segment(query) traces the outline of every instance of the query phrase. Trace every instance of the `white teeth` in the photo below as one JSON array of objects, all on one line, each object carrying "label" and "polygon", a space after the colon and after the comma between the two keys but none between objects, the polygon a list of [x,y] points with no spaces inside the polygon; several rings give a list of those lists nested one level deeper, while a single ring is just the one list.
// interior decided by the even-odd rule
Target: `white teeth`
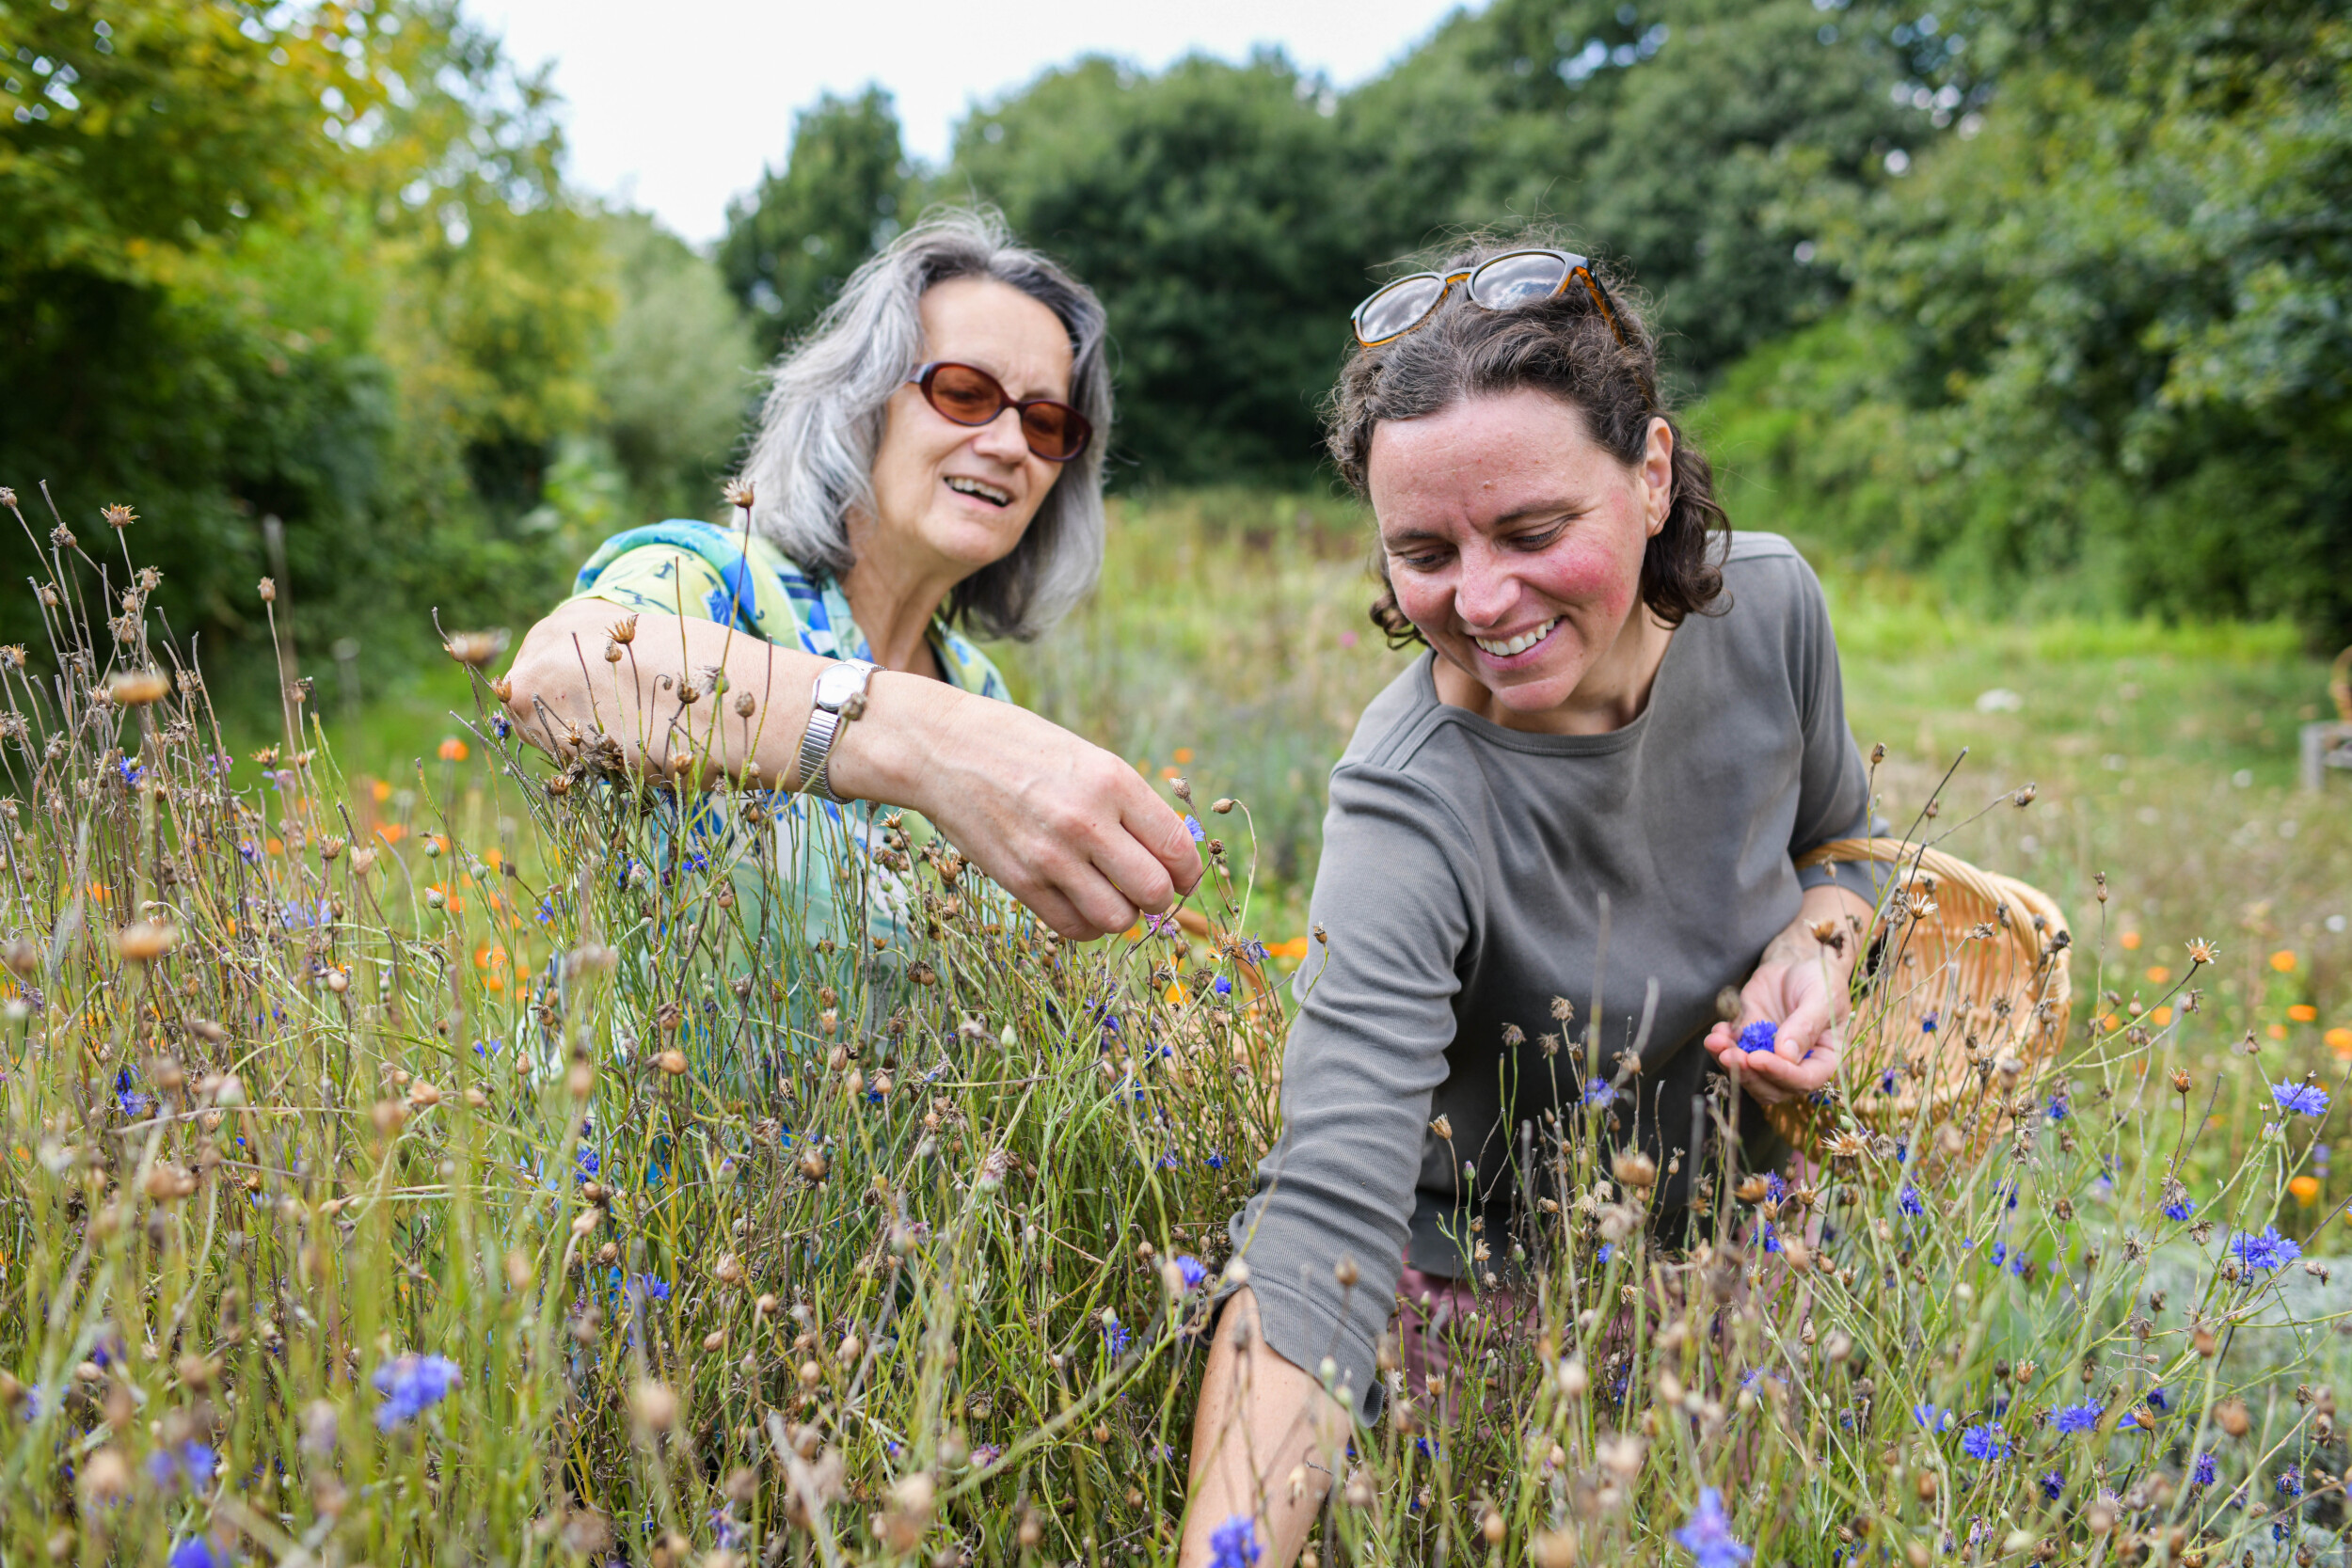
[{"label": "white teeth", "polygon": [[1533,647],[1546,637],[1556,624],[1554,619],[1507,641],[1499,641],[1472,637],[1472,641],[1484,651],[1496,657],[1509,657]]},{"label": "white teeth", "polygon": [[963,476],[949,476],[946,483],[952,489],[989,500],[999,506],[1009,505],[1012,498],[1009,492],[977,480]]}]

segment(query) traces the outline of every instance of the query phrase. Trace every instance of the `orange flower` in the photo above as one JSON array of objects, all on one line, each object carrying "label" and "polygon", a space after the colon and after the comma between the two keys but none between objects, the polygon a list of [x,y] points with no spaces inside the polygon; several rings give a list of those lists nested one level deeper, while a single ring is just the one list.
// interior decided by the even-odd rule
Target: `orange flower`
[{"label": "orange flower", "polygon": [[1183,1006],[1187,1000],[1187,995],[1181,982],[1169,984],[1164,994],[1166,1001],[1172,1005]]},{"label": "orange flower", "polygon": [[2297,956],[2291,950],[2282,949],[2270,954],[2269,962],[2274,971],[2282,974],[2294,973],[2297,965]]},{"label": "orange flower", "polygon": [[2339,1026],[2328,1029],[2323,1037],[2324,1041],[2339,1059],[2352,1059],[2352,1028]]},{"label": "orange flower", "polygon": [[1160,771],[1162,779],[1172,781],[1182,776],[1180,770],[1173,767],[1164,767]]},{"label": "orange flower", "polygon": [[2320,1190],[2320,1182],[2312,1176],[2307,1174],[2295,1177],[2288,1184],[2289,1190],[2300,1206],[2309,1207],[2316,1200]]},{"label": "orange flower", "polygon": [[2120,1026],[2120,1022],[2116,1015],[2110,1012],[2101,1015],[2099,1022],[2101,1029],[2111,1033]]},{"label": "orange flower", "polygon": [[2173,1011],[2170,1006],[2158,1006],[2152,1011],[2151,1018],[2159,1028],[2169,1025],[2172,1019]]},{"label": "orange flower", "polygon": [[266,839],[264,843],[264,848],[270,855],[283,855],[285,846],[282,840],[274,836]]},{"label": "orange flower", "polygon": [[462,739],[453,736],[444,739],[439,745],[437,754],[441,760],[454,762],[466,760],[469,750]]},{"label": "orange flower", "polygon": [[1188,747],[1178,747],[1173,753],[1174,761],[1179,765],[1189,765],[1194,759],[1195,754],[1192,749]]},{"label": "orange flower", "polygon": [[2288,1031],[2285,1025],[2273,1023],[2267,1026],[2266,1031],[2267,1037],[2274,1040],[2285,1040],[2288,1037]]},{"label": "orange flower", "polygon": [[2288,1008],[2288,1017],[2292,1022],[2308,1023],[2317,1022],[2318,1012],[2316,1006],[2307,1004],[2295,1004]]},{"label": "orange flower", "polygon": [[404,825],[397,822],[380,824],[376,830],[377,835],[388,845],[395,845],[407,835],[407,830]]},{"label": "orange flower", "polygon": [[2161,965],[2152,965],[2145,972],[2146,979],[2152,983],[2161,985],[2169,982],[2171,973],[2168,966]]},{"label": "orange flower", "polygon": [[373,800],[379,804],[389,800],[393,791],[392,786],[388,781],[374,780],[370,787]]},{"label": "orange flower", "polygon": [[2137,951],[2142,944],[2142,935],[2137,931],[2125,931],[2120,938],[2121,945],[2127,951]]},{"label": "orange flower", "polygon": [[1302,936],[1288,941],[1268,945],[1267,952],[1270,957],[1279,958],[1302,959],[1308,955],[1310,948],[1309,938]]}]

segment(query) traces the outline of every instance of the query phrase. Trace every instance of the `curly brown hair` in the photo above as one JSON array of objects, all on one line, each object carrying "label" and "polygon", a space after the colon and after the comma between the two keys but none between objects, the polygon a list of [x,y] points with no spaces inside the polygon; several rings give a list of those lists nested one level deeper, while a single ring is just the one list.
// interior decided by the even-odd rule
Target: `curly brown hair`
[{"label": "curly brown hair", "polygon": [[[1576,407],[1598,444],[1629,467],[1642,461],[1652,419],[1665,419],[1674,437],[1670,507],[1662,527],[1645,546],[1641,598],[1665,624],[1677,625],[1691,613],[1716,614],[1724,589],[1715,536],[1727,535],[1727,518],[1712,493],[1711,466],[1656,395],[1656,346],[1625,281],[1595,265],[1627,338],[1622,343],[1581,288],[1573,288],[1548,300],[1497,311],[1469,307],[1459,286],[1428,321],[1395,341],[1353,354],[1326,406],[1327,449],[1350,487],[1368,499],[1367,466],[1374,431],[1381,422],[1427,417],[1468,399],[1534,388]],[[1400,609],[1376,546],[1374,563],[1383,589],[1370,614],[1393,648],[1424,640]],[[1508,242],[1480,238],[1454,250],[1431,268],[1451,277],[1495,256],[1549,242],[1518,236]]]}]

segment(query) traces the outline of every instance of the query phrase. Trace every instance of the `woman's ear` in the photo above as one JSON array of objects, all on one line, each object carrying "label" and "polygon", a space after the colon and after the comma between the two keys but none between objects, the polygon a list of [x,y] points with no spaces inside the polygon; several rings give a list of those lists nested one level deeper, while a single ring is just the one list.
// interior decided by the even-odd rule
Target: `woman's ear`
[{"label": "woman's ear", "polygon": [[1645,494],[1647,533],[1653,537],[1662,531],[1673,503],[1673,463],[1675,444],[1674,431],[1665,418],[1653,416],[1650,420],[1644,452],[1639,467]]}]

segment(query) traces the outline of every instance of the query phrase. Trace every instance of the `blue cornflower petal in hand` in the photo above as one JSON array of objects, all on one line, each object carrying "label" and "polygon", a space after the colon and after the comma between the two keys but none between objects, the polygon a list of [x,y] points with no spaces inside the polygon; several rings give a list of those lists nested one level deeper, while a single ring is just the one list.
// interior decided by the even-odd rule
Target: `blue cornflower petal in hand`
[{"label": "blue cornflower petal in hand", "polygon": [[1757,1021],[1745,1026],[1739,1035],[1737,1043],[1743,1053],[1772,1052],[1776,1040],[1777,1027],[1772,1021]]}]

